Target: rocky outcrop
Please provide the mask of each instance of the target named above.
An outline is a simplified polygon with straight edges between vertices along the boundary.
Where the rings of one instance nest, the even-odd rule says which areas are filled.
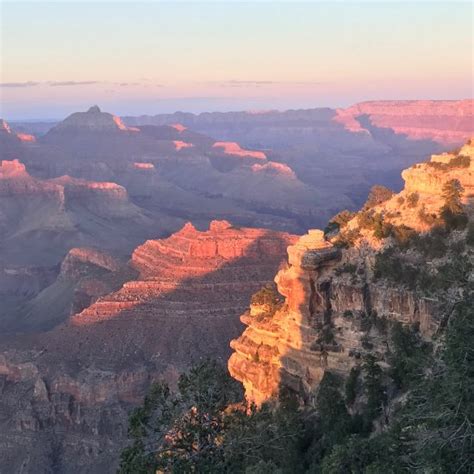
[[[138,132],[138,128],[126,127],[120,118],[109,113],[102,112],[98,106],[92,106],[85,112],[78,112],[74,113],[61,122],[48,132],[48,134],[60,133],[81,132]]]
[[[422,333],[429,337],[439,325],[436,302],[403,288],[389,287],[371,282],[367,276],[355,282],[347,276],[337,275],[341,251],[325,240],[323,231],[313,230],[288,249],[288,266],[279,271],[275,278],[278,292],[285,300],[275,305],[259,299],[257,294],[249,309],[240,319],[248,327],[239,338],[232,341],[231,346],[234,352],[227,363],[232,376],[243,383],[247,400],[258,405],[266,401],[277,398],[282,388],[290,389],[307,401],[313,396],[326,370],[346,376],[354,365],[359,364],[364,353],[373,352],[385,353],[387,345],[386,321],[399,321],[405,324],[419,324]],[[363,269],[366,257],[364,249],[353,251],[349,261],[359,263]]]
[[[449,180],[458,180],[463,189],[463,202],[468,213],[474,212],[474,150],[473,141],[469,142],[454,152],[433,155],[429,161],[416,164],[402,172],[402,176],[405,185],[403,190],[379,206],[374,206],[374,211],[383,213],[392,224],[409,226],[419,231],[427,231],[430,225],[422,218],[421,214],[438,216],[445,201],[443,194],[443,187]]]
[[[301,393],[299,384],[304,382],[306,371],[311,369],[309,376],[316,382],[321,379],[324,369],[320,363],[322,352],[320,348],[313,347],[317,340],[317,325],[326,323],[329,302],[326,292],[316,292],[323,289],[321,285],[327,266],[333,265],[340,257],[340,251],[324,240],[323,231],[312,231],[303,237],[294,245],[288,248],[289,265],[278,273],[275,279],[279,293],[286,298],[281,308],[270,305],[265,301],[255,301],[248,312],[242,316],[242,322],[249,326],[239,339],[232,341],[231,346],[235,351],[228,363],[230,374],[244,384],[247,401],[259,404],[277,395],[281,385],[297,385],[294,389]]]
[[[4,140],[9,140],[14,142],[16,141],[29,143],[33,143],[37,140],[34,135],[26,133],[19,133],[12,131],[8,123],[4,120],[0,118],[0,138],[2,141],[2,145],[5,145]]]
[[[397,134],[402,134],[412,139],[429,139],[444,144],[458,144],[463,143],[473,134],[474,103],[471,99],[456,101],[376,101],[360,103],[346,109],[338,109],[334,120],[342,124],[349,130],[355,132],[367,132],[358,120],[359,116],[367,116],[372,125],[381,128],[391,129]]]
[[[252,158],[258,160],[266,160],[266,156],[264,152],[259,151],[255,151],[242,149],[238,143],[234,142],[217,142],[212,146],[215,148],[222,149],[225,154],[236,156],[244,158]]]
[[[396,237],[380,230],[378,236],[370,218],[380,215],[380,223],[393,229],[424,232],[439,224],[441,207],[445,204],[442,187],[449,181],[458,180],[464,190],[464,209],[468,216],[473,216],[474,182],[474,143],[470,141],[456,152],[433,156],[429,162],[415,165],[404,172],[405,189],[379,204],[358,213],[340,231],[358,234],[345,250],[338,249],[318,230],[311,230],[294,245],[288,247],[288,265],[280,270],[275,278],[277,290],[274,294],[262,291],[254,295],[250,308],[240,319],[248,327],[240,337],[231,342],[233,352],[228,364],[231,375],[243,383],[247,400],[258,405],[277,397],[281,389],[291,389],[307,402],[314,394],[326,370],[346,376],[366,352],[378,354],[382,360],[388,349],[387,325],[395,321],[407,325],[416,324],[425,338],[430,338],[442,324],[441,297],[430,295],[416,287],[405,285],[403,279],[397,282],[381,278],[374,278],[374,265],[378,253],[387,247],[394,246]],[[438,255],[425,264],[427,278],[445,271],[443,266],[448,262]],[[420,261],[414,248],[409,248],[406,257],[415,266]],[[450,302],[453,297],[447,294],[446,300]],[[453,294],[461,290],[454,288]]]
[[[259,173],[267,173],[271,175],[285,177],[293,179],[297,179],[295,172],[287,165],[282,163],[272,162],[268,162],[262,165],[257,163],[252,166],[252,171]]]

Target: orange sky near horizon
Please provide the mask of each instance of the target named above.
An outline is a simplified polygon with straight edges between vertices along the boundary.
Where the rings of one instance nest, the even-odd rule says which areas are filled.
[[[357,101],[379,99],[455,99],[473,97],[472,56],[472,4],[464,2],[389,3],[385,2],[240,3],[164,2],[2,2],[0,116],[15,118],[56,118],[95,102],[118,114],[173,112],[178,109],[196,112],[207,110],[274,109],[326,106],[346,106]]]

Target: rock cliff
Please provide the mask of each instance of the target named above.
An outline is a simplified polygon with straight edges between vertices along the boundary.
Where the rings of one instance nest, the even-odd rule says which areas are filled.
[[[473,134],[473,125],[474,105],[471,99],[457,101],[432,101],[428,100],[410,101],[380,101],[362,102],[346,109],[338,109],[335,121],[341,123],[349,130],[356,132],[362,132],[366,131],[358,120],[359,116],[367,116],[372,125],[381,128],[391,129],[397,134],[403,134],[412,139],[429,139],[444,144],[458,144],[466,141]]]
[[[396,321],[408,325],[417,325],[425,338],[430,338],[442,324],[441,301],[456,301],[462,289],[437,286],[431,294],[427,289],[436,283],[436,274],[448,272],[453,258],[460,258],[460,265],[467,264],[467,282],[472,281],[473,253],[463,248],[466,230],[458,230],[450,234],[441,234],[442,243],[425,234],[438,225],[444,200],[443,185],[456,179],[464,189],[463,206],[468,218],[473,219],[474,147],[469,143],[454,153],[433,156],[429,162],[416,165],[403,173],[405,188],[402,192],[354,215],[342,227],[341,234],[350,233],[354,240],[341,249],[339,237],[325,235],[321,230],[311,230],[294,245],[288,247],[288,264],[277,273],[275,280],[277,291],[267,288],[254,295],[250,308],[241,318],[247,328],[240,337],[231,342],[233,352],[228,364],[231,375],[243,383],[247,400],[257,404],[276,398],[282,388],[292,389],[306,401],[311,400],[326,370],[347,376],[354,365],[358,365],[364,353],[376,353],[382,362],[387,351],[387,326]],[[423,244],[400,250],[396,242],[401,230],[414,234],[422,231]],[[397,279],[385,270],[392,251],[401,253],[396,263],[401,274]],[[416,266],[423,267],[423,283],[420,287],[410,282],[409,269],[414,275]],[[425,261],[420,256],[431,251],[433,255]]]
[[[92,132],[137,132],[138,129],[131,127],[126,127],[120,118],[109,113],[102,112],[98,106],[92,106],[85,112],[78,112],[71,115],[54,127],[49,133],[62,133],[83,131]]]

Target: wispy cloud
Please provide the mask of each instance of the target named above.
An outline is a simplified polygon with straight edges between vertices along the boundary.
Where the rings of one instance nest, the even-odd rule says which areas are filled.
[[[0,83],[0,87],[9,88],[22,88],[38,86],[61,87],[74,87],[94,85],[129,87],[144,85],[143,82],[118,82],[94,80],[81,81],[69,80],[67,81],[35,81],[13,82]],[[154,87],[165,87],[161,84],[153,84]],[[144,84],[148,87],[152,86],[149,84]]]
[[[283,81],[261,80],[227,80],[223,81],[217,81],[212,84],[216,84],[222,87],[257,87],[277,85],[283,85],[306,86],[317,86],[327,84],[326,82],[316,81]]]
[[[5,88],[21,88],[32,87],[37,86],[41,84],[40,82],[32,81],[27,81],[25,82],[12,82],[0,83],[0,87]]]
[[[53,87],[72,86],[79,86],[90,85],[99,84],[102,82],[100,81],[48,81],[47,84]]]

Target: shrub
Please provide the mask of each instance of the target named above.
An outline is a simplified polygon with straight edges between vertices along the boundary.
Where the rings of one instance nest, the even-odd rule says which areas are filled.
[[[427,163],[430,167],[440,170],[448,170],[458,168],[469,168],[471,160],[469,156],[462,155],[458,155],[453,158],[447,163],[439,162],[435,162],[431,161]]]
[[[374,355],[368,354],[365,358],[362,368],[364,373],[364,385],[367,398],[367,405],[365,411],[365,415],[368,420],[374,420],[381,413],[383,405],[386,399],[385,389],[382,383],[383,372],[376,359]]]
[[[332,223],[336,224],[341,228],[345,226],[355,215],[355,213],[347,210],[343,210],[337,214],[332,218],[331,217],[330,223]]]
[[[441,210],[441,216],[446,226],[450,230],[457,229],[461,229],[465,227],[468,221],[467,215],[464,212],[461,200],[464,190],[458,179],[452,179],[443,185],[443,196],[445,200],[445,203]]]
[[[338,276],[347,273],[354,275],[355,275],[357,270],[357,266],[355,264],[349,263],[344,263],[344,264],[336,268],[335,273]]]
[[[391,234],[393,226],[389,223],[385,223],[383,216],[379,213],[375,213],[372,211],[366,211],[359,212],[358,217],[358,223],[361,228],[373,231],[375,237],[379,239],[386,238]]]
[[[275,308],[282,303],[283,299],[279,293],[278,293],[274,284],[269,284],[261,289],[251,297],[251,304],[256,305],[267,305],[271,307],[271,308]]]
[[[474,246],[474,222],[470,222],[472,223],[469,223],[466,236],[466,244],[470,246]]]
[[[392,227],[391,234],[396,242],[400,248],[408,248],[413,241],[413,240],[417,238],[418,234],[415,230],[407,226],[402,224],[402,225]]]
[[[361,370],[359,366],[354,366],[356,367],[352,367],[349,375],[346,381],[345,388],[345,396],[346,402],[349,406],[355,401],[357,394],[357,388],[359,376]]]
[[[394,322],[390,335],[391,349],[389,360],[391,366],[390,375],[395,384],[398,388],[406,388],[414,381],[422,375],[421,370],[426,361],[424,359],[429,349],[429,345],[423,341],[416,326],[411,328],[403,325],[399,322]]]
[[[417,206],[419,199],[419,194],[416,192],[412,192],[414,193],[410,193],[407,197],[407,204],[409,208],[413,208]]]
[[[341,232],[335,240],[334,243],[337,247],[344,248],[348,248],[353,246],[356,240],[360,237],[360,233],[358,229],[353,229]]]
[[[420,210],[419,209],[418,215],[419,219],[424,223],[430,226],[434,225],[435,224],[437,220],[437,216],[434,214],[429,214],[426,212],[426,208],[424,204]]]
[[[463,155],[457,155],[456,157],[451,159],[448,165],[451,168],[466,168],[470,167],[471,159],[469,156]]]
[[[394,194],[391,190],[383,186],[379,185],[374,185],[371,189],[367,200],[362,209],[367,210],[380,204],[390,199]]]

